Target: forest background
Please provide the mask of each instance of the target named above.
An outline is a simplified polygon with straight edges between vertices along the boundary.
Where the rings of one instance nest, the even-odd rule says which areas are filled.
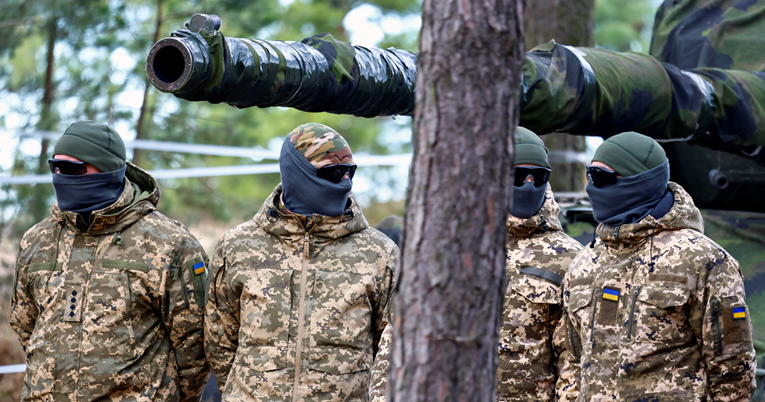
[[[72,122],[85,119],[99,121],[116,128],[126,141],[135,139],[232,146],[277,150],[286,134],[301,123],[318,122],[335,128],[348,140],[355,154],[386,155],[411,152],[411,117],[367,119],[279,108],[239,110],[228,106],[183,101],[152,88],[143,68],[150,45],[179,28],[195,13],[218,14],[223,22],[221,30],[226,36],[279,40],[295,40],[325,32],[356,45],[399,48],[416,52],[420,22],[420,0],[382,0],[364,1],[342,0],[36,0],[4,0],[0,2],[0,176],[19,176],[49,173],[46,160],[51,157],[52,141],[22,134],[37,131],[63,132]],[[211,254],[218,238],[229,228],[252,217],[280,179],[278,173],[160,180],[162,194],[158,210],[186,224]],[[49,205],[56,200],[51,184],[0,186],[0,365],[24,363],[24,355],[8,323],[10,290],[20,236],[35,223],[47,217]],[[657,0],[595,0],[594,38],[596,45],[613,50],[647,52]],[[371,225],[392,214],[403,215],[408,166],[359,168],[354,183],[354,190]],[[253,165],[264,161],[247,158],[136,150],[127,157],[146,170],[241,165]],[[19,401],[22,375],[0,375],[0,401]]]

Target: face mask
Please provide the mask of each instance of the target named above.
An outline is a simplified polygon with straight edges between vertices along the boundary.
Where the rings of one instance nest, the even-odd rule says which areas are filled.
[[[91,212],[102,209],[114,203],[120,196],[124,188],[124,179],[126,167],[116,171],[81,175],[52,174],[52,180],[59,208],[64,211],[72,211],[85,217],[89,216]]]
[[[594,217],[597,222],[612,226],[638,222],[647,216],[661,200],[665,196],[669,179],[669,164],[667,160],[663,164],[635,176],[617,178],[616,183],[597,188],[589,181],[586,188],[593,210]]]
[[[521,186],[514,186],[513,191],[513,202],[510,214],[519,218],[529,218],[535,215],[542,207],[544,203],[547,186],[546,184],[539,187],[535,187],[534,182],[530,181],[525,183]]]
[[[306,216],[317,214],[332,217],[344,215],[349,193],[352,187],[352,179],[344,179],[337,183],[317,177],[317,169],[298,151],[294,148],[288,136],[282,146],[279,162],[283,189],[285,206],[289,211]]]

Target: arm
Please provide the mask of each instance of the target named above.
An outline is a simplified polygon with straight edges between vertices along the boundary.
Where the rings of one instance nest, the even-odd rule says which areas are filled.
[[[581,374],[581,332],[578,331],[580,327],[575,314],[567,314],[570,307],[569,300],[570,295],[568,291],[570,278],[567,272],[562,285],[563,290],[563,303],[562,316],[555,327],[553,335],[553,347],[555,351],[560,350],[560,356],[558,362],[558,376],[555,387],[556,401],[576,401],[579,396],[578,380]]]
[[[222,393],[235,357],[239,342],[238,335],[240,324],[240,305],[237,296],[231,292],[225,256],[225,235],[216,247],[211,266],[210,275],[209,295],[206,307],[205,336],[205,350],[206,356],[212,367],[219,388]]]
[[[755,355],[752,339],[752,328],[748,308],[745,303],[745,296],[743,282],[737,261],[721,249],[708,258],[703,270],[708,272],[705,287],[698,290],[694,296],[692,314],[690,321],[702,346],[702,355],[706,363],[709,392],[713,401],[749,401],[754,391],[754,379],[756,370]]]
[[[369,384],[369,402],[385,402],[386,398],[386,393],[389,365],[390,350],[392,339],[392,326],[389,322],[384,331],[378,346],[378,351],[375,357],[374,364],[371,370],[371,376]]]
[[[28,280],[26,267],[22,268],[21,253],[25,246],[25,240],[22,238],[19,254],[16,263],[11,300],[10,326],[14,329],[21,345],[25,351],[35,325],[39,312],[37,307],[31,296],[27,291]]]
[[[170,339],[178,364],[178,372],[180,383],[180,401],[198,401],[209,377],[210,368],[204,357],[204,338],[203,334],[205,289],[207,284],[207,268],[208,258],[203,248],[188,231],[176,247],[174,269],[169,273],[164,297],[163,310],[164,323],[170,334]]]

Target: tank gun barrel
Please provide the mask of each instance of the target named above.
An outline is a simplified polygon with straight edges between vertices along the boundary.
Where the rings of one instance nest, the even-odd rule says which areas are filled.
[[[412,115],[414,107],[416,55],[403,50],[367,48],[338,41],[328,34],[309,37],[300,42],[228,38],[217,31],[221,21],[216,17],[196,13],[186,27],[157,42],[150,50],[146,66],[147,76],[156,88],[186,100],[228,104],[238,108],[284,106],[310,112],[326,112],[367,117],[382,115]]]

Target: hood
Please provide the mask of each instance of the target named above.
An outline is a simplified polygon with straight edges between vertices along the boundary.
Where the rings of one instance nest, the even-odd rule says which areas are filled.
[[[636,244],[641,242],[647,237],[665,230],[691,229],[703,233],[703,219],[699,210],[695,206],[691,197],[681,186],[673,182],[668,182],[668,189],[674,193],[674,204],[668,213],[658,219],[649,215],[638,222],[619,226],[608,226],[601,223],[596,229],[596,234],[603,241],[607,243],[617,243]]]
[[[534,216],[527,218],[519,218],[509,214],[507,220],[508,234],[513,237],[527,237],[536,232],[544,232],[552,230],[557,231],[562,231],[562,226],[558,218],[560,210],[550,186],[548,182],[545,196],[545,200],[541,209]]]
[[[91,215],[91,223],[87,231],[83,231],[84,223],[78,213],[60,210],[57,203],[53,204],[50,209],[51,214],[55,220],[64,224],[77,231],[82,231],[90,235],[101,235],[120,231],[129,226],[145,215],[155,210],[160,197],[160,191],[158,183],[149,173],[128,161],[123,192],[116,202],[105,208],[94,211]],[[80,225],[75,224],[79,221]]]
[[[266,200],[261,208],[252,219],[264,230],[289,244],[297,244],[302,241],[306,231],[313,237],[312,242],[321,244],[361,231],[370,227],[357,201],[351,192],[349,195],[348,205],[343,216],[335,217],[329,217],[316,214],[312,215],[308,223],[308,227],[304,228],[297,215],[284,214],[277,206],[282,193],[282,187],[281,182]]]

